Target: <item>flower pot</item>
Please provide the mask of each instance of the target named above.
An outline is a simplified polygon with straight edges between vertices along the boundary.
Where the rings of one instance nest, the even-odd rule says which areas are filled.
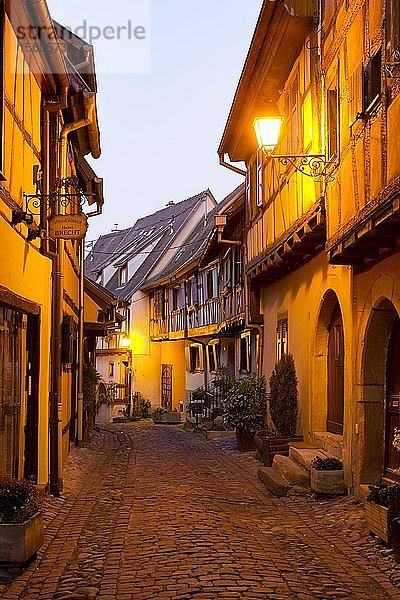
[[[42,545],[44,541],[44,535],[43,518],[42,513],[39,512],[24,523],[20,524],[0,524],[0,564],[15,565],[22,565],[28,562]]]
[[[312,467],[311,470],[311,489],[317,493],[331,495],[342,495],[345,493],[344,476],[343,469],[337,470],[318,470]]]
[[[256,448],[254,440],[254,436],[245,428],[239,425],[236,429],[236,438],[239,451],[243,452],[250,451],[254,451]]]
[[[181,423],[181,413],[172,411],[170,412],[164,413],[153,417],[153,422],[156,424],[177,424]]]
[[[391,522],[392,520],[389,509],[386,507],[367,500],[365,507],[365,516],[367,525],[370,531],[382,539],[386,544],[391,544],[392,540]]]

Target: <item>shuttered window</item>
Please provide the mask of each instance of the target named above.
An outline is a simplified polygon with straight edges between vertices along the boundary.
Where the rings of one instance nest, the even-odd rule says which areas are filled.
[[[328,159],[329,159],[338,154],[338,89],[328,89],[327,92],[327,128],[328,138],[327,142],[328,152]]]
[[[362,89],[362,65],[360,64],[357,68],[352,74],[349,79],[348,97],[349,109],[348,113],[349,117],[349,127],[353,124],[361,114],[363,110]]]
[[[276,343],[277,348],[276,357],[278,363],[283,355],[287,354],[288,350],[288,320],[287,316],[283,316],[285,317],[278,318],[277,326],[277,330]]]

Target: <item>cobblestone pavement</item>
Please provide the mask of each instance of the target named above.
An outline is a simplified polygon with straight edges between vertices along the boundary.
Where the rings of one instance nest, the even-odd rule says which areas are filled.
[[[98,600],[236,599],[319,600],[350,599],[376,600],[400,597],[400,568],[395,565],[392,553],[367,533],[363,520],[363,509],[354,499],[322,500],[296,496],[280,499],[272,498],[256,477],[257,463],[251,456],[238,454],[227,442],[206,442],[203,437],[171,427],[117,426],[107,427],[94,434],[90,448],[73,451],[67,463],[64,498],[47,500],[45,512],[46,540],[37,560],[9,585],[0,587],[0,598],[7,600],[25,599]]]

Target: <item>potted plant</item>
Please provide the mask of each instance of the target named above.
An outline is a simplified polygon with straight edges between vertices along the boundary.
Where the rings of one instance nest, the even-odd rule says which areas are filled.
[[[386,544],[391,544],[391,532],[390,523],[388,486],[380,485],[376,485],[372,486],[369,486],[369,494],[365,506],[365,510],[366,522],[370,531],[382,539]]]
[[[275,454],[289,455],[289,443],[302,441],[303,436],[296,434],[298,415],[298,383],[293,355],[285,354],[275,366],[269,381],[270,390],[268,403],[271,420],[270,428],[259,431],[254,438],[257,448],[257,458],[262,461],[264,465],[271,466]]]
[[[170,411],[162,406],[158,406],[152,413],[153,422],[156,424],[177,424],[181,422],[180,414],[176,411]]]
[[[311,462],[311,489],[315,492],[322,494],[333,495],[343,495],[345,492],[343,464],[340,459],[333,457],[328,457],[324,458],[320,457],[315,457]]]
[[[0,479],[0,563],[4,563],[10,566],[22,566],[35,556],[38,549],[42,546],[44,539],[43,517],[40,508],[40,502],[39,493],[34,484],[26,480]]]
[[[223,404],[223,420],[225,427],[236,429],[236,436],[239,450],[246,451],[255,449],[254,438],[254,434],[265,425],[266,409],[266,391],[265,376],[260,377],[256,374],[252,373],[242,379],[235,381],[230,395],[225,398]]]

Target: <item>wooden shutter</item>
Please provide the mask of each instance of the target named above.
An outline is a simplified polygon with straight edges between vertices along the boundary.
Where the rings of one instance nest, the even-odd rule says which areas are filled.
[[[353,124],[357,118],[362,112],[363,107],[362,98],[362,64],[360,64],[353,73],[350,77],[349,84],[349,96],[348,100],[349,106],[349,126]]]
[[[190,281],[191,285],[191,289],[192,303],[193,305],[197,305],[198,303],[198,291],[197,280],[194,276]]]

